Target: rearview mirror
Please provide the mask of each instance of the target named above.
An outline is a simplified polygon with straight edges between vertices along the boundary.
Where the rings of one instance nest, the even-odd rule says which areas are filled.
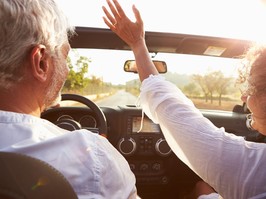
[[[124,71],[129,72],[138,73],[137,69],[136,62],[135,60],[127,60],[124,65]],[[159,73],[166,73],[167,71],[167,67],[166,62],[163,61],[153,60],[153,62]]]

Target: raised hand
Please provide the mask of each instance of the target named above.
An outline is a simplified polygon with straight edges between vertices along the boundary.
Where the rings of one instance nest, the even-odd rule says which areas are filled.
[[[107,0],[107,3],[110,9],[111,13],[109,12],[107,8],[103,6],[102,8],[106,16],[102,17],[106,25],[114,32],[133,49],[140,41],[143,42],[145,33],[144,32],[144,28],[142,19],[138,10],[134,4],[132,7],[136,20],[135,22],[132,22],[126,15],[120,4],[119,4],[117,0]]]

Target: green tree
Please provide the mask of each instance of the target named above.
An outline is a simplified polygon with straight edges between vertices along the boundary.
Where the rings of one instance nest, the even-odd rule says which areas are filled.
[[[86,75],[88,71],[90,61],[91,63],[90,59],[84,56],[79,56],[75,64],[75,66],[73,66],[72,61],[70,57],[67,58],[67,64],[70,70],[66,81],[64,85],[64,89],[68,91],[72,90],[73,91],[77,90],[79,91],[86,87],[88,84],[89,80],[86,76]]]

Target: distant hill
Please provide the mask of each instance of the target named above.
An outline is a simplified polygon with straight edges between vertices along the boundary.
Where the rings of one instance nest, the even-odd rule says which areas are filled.
[[[170,81],[176,85],[180,88],[182,88],[186,85],[190,83],[192,80],[192,76],[190,75],[181,74],[168,72],[165,74],[162,75],[166,78],[166,79]]]
[[[167,74],[162,74],[162,76],[166,77],[164,78],[171,82],[178,86],[178,87],[182,89],[185,85],[189,84],[192,80],[192,76],[190,75],[181,74],[169,72],[165,73]],[[127,85],[134,85],[139,84],[140,86],[140,82],[138,78],[135,79],[127,82]]]

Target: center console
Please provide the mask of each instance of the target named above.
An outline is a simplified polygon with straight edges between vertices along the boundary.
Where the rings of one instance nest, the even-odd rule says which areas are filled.
[[[137,183],[150,185],[151,184],[168,184],[169,177],[166,172],[165,157],[169,156],[172,152],[165,139],[162,133],[160,126],[156,124],[146,116],[142,116],[138,114],[133,114],[131,115],[126,115],[124,119],[126,120],[124,130],[124,134],[118,142],[117,148],[124,156],[128,161],[132,171],[136,174]]]
[[[129,156],[134,154],[139,155],[154,155],[154,152],[160,156],[167,156],[172,152],[165,140],[163,136],[159,125],[154,123],[146,117],[136,116],[129,116],[127,119],[126,135],[119,141],[118,146],[119,151],[125,156]]]

